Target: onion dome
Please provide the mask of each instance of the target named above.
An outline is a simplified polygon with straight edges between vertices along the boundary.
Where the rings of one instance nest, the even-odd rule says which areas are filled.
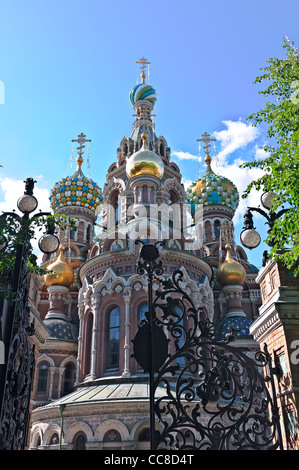
[[[69,288],[74,281],[75,280],[74,276],[74,272],[72,268],[66,261],[63,255],[64,247],[62,247],[59,255],[56,261],[49,265],[47,268],[49,271],[53,271],[52,273],[50,272],[44,275],[44,281],[47,287],[55,285],[62,286]]]
[[[71,176],[64,178],[55,184],[50,195],[51,208],[55,211],[61,207],[76,206],[85,207],[95,212],[98,206],[103,203],[103,194],[101,188],[94,181],[83,174],[81,167],[83,160],[80,155],[77,159],[77,171]]]
[[[243,285],[246,277],[246,272],[242,265],[233,259],[231,246],[227,244],[225,248],[227,252],[225,261],[221,264],[217,271],[217,275],[216,278],[219,283],[223,286],[228,285]]]
[[[204,206],[220,205],[230,207],[235,212],[239,202],[239,195],[237,187],[227,178],[216,174],[213,172],[210,165],[211,161],[211,158],[208,154],[205,160],[208,165],[206,173],[195,181],[191,185],[186,191],[186,199],[194,210],[195,204],[201,204]]]
[[[127,161],[126,167],[126,171],[127,175],[130,179],[136,176],[143,175],[151,175],[161,179],[164,173],[164,165],[162,160],[160,156],[147,148],[147,142],[146,144],[147,137],[146,132],[142,134],[143,143],[142,148],[137,152],[132,155]]]
[[[138,101],[142,100],[146,100],[152,103],[153,104],[156,102],[157,98],[156,91],[151,87],[153,86],[144,83],[140,83],[133,87],[129,95],[131,104],[134,106]]]
[[[240,330],[235,333],[235,338],[252,338],[252,335],[250,333],[250,327],[254,320],[248,318],[245,316],[232,316],[223,319],[222,321],[217,324],[215,332],[216,340],[221,341],[226,339],[226,336],[231,334],[231,327],[235,330]]]

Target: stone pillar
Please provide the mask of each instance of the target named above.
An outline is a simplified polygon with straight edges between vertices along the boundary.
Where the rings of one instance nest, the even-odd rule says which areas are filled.
[[[65,371],[65,367],[61,367],[58,369],[59,377],[58,390],[57,394],[57,398],[60,398],[61,396],[61,388],[63,375]]]
[[[75,385],[79,384],[80,376],[81,357],[82,347],[82,328],[83,324],[84,308],[84,303],[79,303],[81,304],[78,304],[79,327],[78,340],[78,346],[77,365],[76,376]]]
[[[234,316],[241,316],[246,317],[242,307],[242,296],[243,286],[241,285],[227,285],[222,287],[222,291],[223,291],[226,297],[227,303],[227,311],[225,316],[227,317]]]
[[[56,372],[56,367],[50,367],[49,369],[50,373],[50,377],[49,392],[48,397],[51,401],[52,400],[53,388],[54,376],[55,370]]]
[[[125,332],[124,353],[124,370],[122,376],[124,377],[128,377],[131,375],[130,370],[129,364],[130,354],[130,320],[129,316],[130,312],[130,308],[131,290],[127,288],[123,291],[123,296],[125,304],[125,320],[124,324]]]
[[[47,314],[45,318],[47,319],[54,318],[60,318],[66,320],[65,310],[64,309],[65,305],[66,297],[69,291],[68,287],[56,285],[54,285],[47,288],[49,295],[49,301],[50,307]]]
[[[91,357],[91,361],[90,376],[92,379],[96,378],[96,370],[97,348],[98,326],[99,312],[100,298],[100,294],[92,294],[91,299],[91,306],[93,313],[93,325],[92,334]]]

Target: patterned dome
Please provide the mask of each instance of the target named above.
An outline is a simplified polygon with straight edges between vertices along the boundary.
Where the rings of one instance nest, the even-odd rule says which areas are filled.
[[[142,83],[135,86],[134,86],[130,93],[130,101],[133,106],[138,101],[142,100],[146,100],[152,103],[153,105],[156,101],[157,97],[155,89],[153,89],[151,85],[148,85],[144,83]]]
[[[79,206],[87,208],[94,212],[99,205],[103,203],[103,196],[101,188],[92,179],[85,177],[81,170],[81,164],[78,158],[78,168],[73,176],[68,176],[56,183],[51,193],[50,198],[51,206],[54,211],[62,207],[75,206]]]
[[[235,185],[228,179],[222,176],[216,174],[209,168],[202,177],[193,182],[186,192],[186,199],[194,210],[195,204],[203,204],[203,206],[217,205],[228,206],[235,212],[239,202],[239,194]]]
[[[231,327],[235,329],[240,331],[236,333],[236,338],[241,338],[248,337],[252,338],[252,336],[249,329],[251,325],[254,321],[244,316],[232,316],[224,319],[216,326],[216,339],[219,341],[224,340],[226,335],[231,333]]]

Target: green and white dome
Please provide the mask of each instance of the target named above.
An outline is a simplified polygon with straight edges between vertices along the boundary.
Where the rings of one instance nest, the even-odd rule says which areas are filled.
[[[220,205],[230,207],[235,212],[236,209],[239,203],[239,194],[236,186],[227,178],[216,174],[209,168],[204,175],[193,182],[186,192],[186,199],[191,206],[191,210],[194,209],[196,204],[201,204],[204,206]]]
[[[153,104],[156,102],[157,98],[156,91],[151,87],[153,86],[143,83],[135,85],[130,93],[130,101],[133,106],[137,102],[141,100],[146,100],[152,103]]]

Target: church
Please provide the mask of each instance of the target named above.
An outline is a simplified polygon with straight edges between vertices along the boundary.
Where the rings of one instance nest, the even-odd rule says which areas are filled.
[[[245,251],[236,243],[233,220],[240,196],[234,182],[214,172],[211,148],[212,137],[205,132],[201,133],[205,156],[205,172],[186,189],[182,183],[180,168],[172,161],[170,148],[165,137],[157,135],[152,115],[157,95],[146,74],[148,61],[142,60],[140,81],[132,89],[129,96],[135,115],[131,134],[123,136],[116,151],[116,161],[106,169],[106,183],[101,189],[94,179],[84,174],[86,135],[82,133],[73,141],[78,143],[76,171],[55,183],[51,192],[50,201],[54,213],[76,219],[76,229],[58,230],[60,246],[56,254],[44,255],[42,265],[50,271],[41,278],[32,277],[30,287],[30,309],[35,321],[36,367],[31,399],[32,406],[28,449],[33,450],[54,449],[116,450],[149,449],[149,391],[148,376],[132,356],[132,341],[148,310],[147,279],[136,272],[141,248],[134,242],[139,239],[144,243],[165,242],[159,249],[165,280],[178,268],[183,272],[183,287],[195,304],[215,326],[218,340],[224,339],[232,326],[236,329],[237,343],[254,351],[259,347],[250,332],[250,327],[258,317],[261,300],[260,288],[256,281],[258,269],[248,261]],[[197,212],[198,224],[192,217]],[[160,288],[154,281],[153,290]]]

